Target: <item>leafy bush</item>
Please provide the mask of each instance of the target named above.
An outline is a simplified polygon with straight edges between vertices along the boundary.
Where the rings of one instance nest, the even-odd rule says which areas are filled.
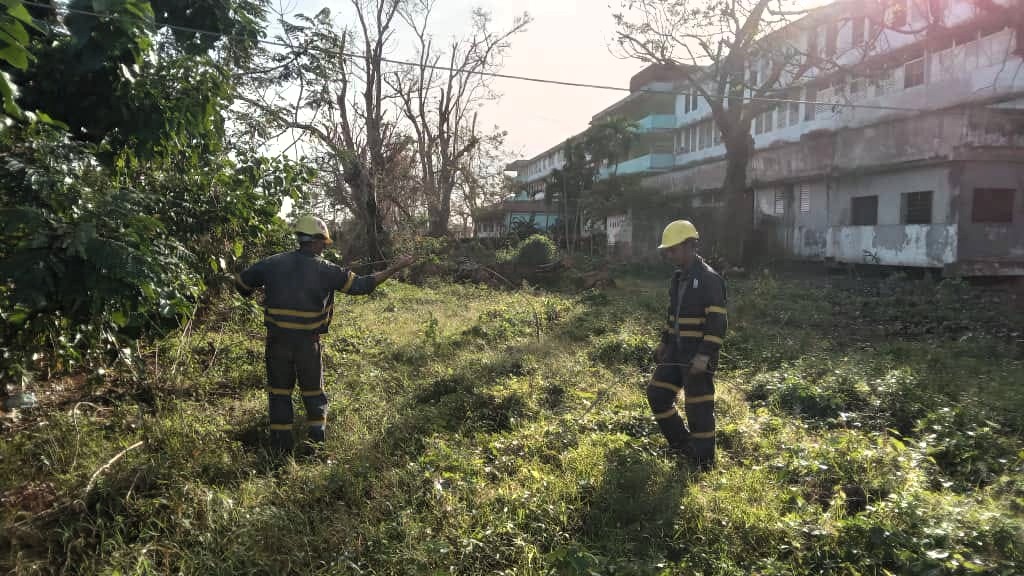
[[[517,265],[528,267],[532,267],[552,262],[555,258],[557,253],[557,248],[554,242],[549,238],[543,235],[535,234],[523,241],[515,248],[515,261]]]

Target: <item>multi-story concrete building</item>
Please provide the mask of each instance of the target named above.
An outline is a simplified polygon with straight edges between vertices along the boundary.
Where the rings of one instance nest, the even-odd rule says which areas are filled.
[[[854,3],[832,4],[780,31],[800,41],[808,54],[823,46],[847,65],[837,71],[812,73],[790,87],[788,99],[838,104],[834,106],[787,102],[766,110],[755,119],[752,132],[756,152],[747,173],[752,189],[752,225],[776,240],[783,255],[797,258],[939,268],[958,274],[1024,274],[1024,64],[1019,31],[1003,15],[984,12],[967,0],[896,0],[888,18],[906,19],[880,30]],[[706,101],[681,94],[677,99],[674,169],[645,179],[644,184],[680,197],[678,206],[665,206],[661,220],[682,216],[695,205],[715,205],[714,195],[724,180],[725,152]],[[628,223],[633,253],[653,251],[662,222]],[[873,49],[858,50],[871,36]],[[999,0],[1009,6],[1018,0]],[[942,26],[926,26],[928,19]]]
[[[1024,274],[1024,55],[1021,0],[993,0],[1009,10],[994,13],[969,0],[881,0],[885,16],[878,18],[878,3],[835,2],[771,34],[766,40],[781,38],[804,54],[834,63],[826,70],[814,66],[775,95],[779,104],[765,107],[750,127],[755,153],[748,168],[750,225],[757,230],[758,248],[769,246],[783,256],[801,259],[939,268],[954,274]],[[608,240],[620,253],[653,254],[662,226],[672,219],[710,213],[723,207],[720,191],[725,175],[725,149],[707,103],[669,70],[653,65],[631,78],[631,94],[593,117],[595,123],[618,115],[632,121],[638,134],[629,158],[601,173],[646,174],[642,185],[669,198],[667,205],[624,213],[606,220]],[[561,166],[558,147],[514,167],[525,192],[518,201],[535,201],[552,169]],[[768,58],[747,71],[752,79],[765,78],[771,65]],[[534,217],[540,210],[521,210],[522,218]]]
[[[634,137],[629,156],[621,162],[602,168],[601,175],[606,176],[614,172],[621,175],[643,173],[654,173],[669,170],[674,166],[674,132],[677,128],[676,115],[676,94],[679,74],[670,68],[654,65],[633,76],[630,81],[630,95],[593,116],[592,125],[617,118],[621,118],[633,123]]]
[[[557,222],[557,210],[544,202],[545,181],[552,171],[563,166],[565,161],[562,146],[558,145],[529,160],[518,160],[508,165],[504,171],[514,174],[517,192],[497,204],[483,208],[475,216],[475,236],[481,238],[491,238],[504,236],[513,230],[516,222],[530,222],[538,229],[544,231],[551,229]]]

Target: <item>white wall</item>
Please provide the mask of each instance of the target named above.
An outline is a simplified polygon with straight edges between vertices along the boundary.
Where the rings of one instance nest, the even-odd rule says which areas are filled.
[[[951,210],[952,192],[949,183],[949,168],[945,166],[935,166],[862,176],[858,177],[851,176],[839,177],[834,181],[829,198],[829,226],[849,226],[851,222],[851,201],[852,197],[878,195],[878,226],[901,225],[901,205],[903,193],[932,190],[933,194],[932,215],[932,223],[943,224],[956,224],[955,218]]]
[[[834,227],[829,230],[827,254],[838,262],[874,264],[894,266],[939,267],[955,262],[957,250],[957,231],[955,225],[908,225],[904,226],[856,226]]]
[[[800,104],[800,122],[792,126],[788,123],[789,105],[782,104],[787,120],[785,128],[777,128],[777,118],[773,118],[772,129],[761,134],[753,134],[755,147],[762,148],[785,142],[795,142],[808,132],[866,126],[891,118],[907,116],[920,109],[931,110],[951,107],[963,103],[988,100],[996,96],[1024,93],[1024,59],[1012,54],[1014,47],[1013,30],[1006,29],[965,44],[925,55],[925,84],[904,90],[906,69],[902,64],[892,70],[891,78],[879,88],[866,79],[859,79],[863,89],[856,95],[849,94],[849,83],[844,94],[834,94],[828,89],[815,94],[813,100],[841,104],[860,104],[868,108],[836,106],[834,110],[823,104],[816,106],[815,120],[804,121],[808,104]],[[676,155],[676,165],[680,166],[721,157],[725,154],[724,145],[718,145],[706,149]],[[677,100],[677,126],[684,127],[710,117],[710,108],[702,100],[697,111],[682,113],[684,99],[681,95]],[[972,7],[963,5],[963,0],[957,0],[955,14],[963,19]],[[898,35],[908,42],[893,40],[893,46],[903,45],[914,39],[905,35]],[[800,99],[812,98],[803,90]],[[889,107],[882,110],[870,107]]]

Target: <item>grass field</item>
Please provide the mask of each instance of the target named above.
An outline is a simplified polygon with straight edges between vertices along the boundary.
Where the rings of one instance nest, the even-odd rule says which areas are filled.
[[[782,279],[765,276],[730,283],[730,327],[718,380],[719,467],[694,476],[668,458],[643,396],[667,288],[655,277],[620,277],[617,288],[578,295],[494,291],[470,286],[387,284],[370,298],[341,300],[325,348],[326,388],[332,402],[326,455],[276,464],[267,454],[262,332],[258,309],[225,299],[201,312],[196,324],[144,350],[150,365],[142,386],[123,373],[61,393],[59,381],[40,386],[44,407],[8,422],[0,452],[0,570],[14,574],[822,574],[1022,574],[1024,564],[1024,320],[1006,297],[951,282]],[[103,470],[119,451],[142,441]]]

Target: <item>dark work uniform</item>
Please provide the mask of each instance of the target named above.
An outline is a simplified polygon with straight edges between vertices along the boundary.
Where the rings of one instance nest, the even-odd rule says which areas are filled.
[[[268,383],[271,441],[273,448],[287,450],[292,448],[293,407],[291,395],[297,378],[306,412],[309,438],[313,442],[324,442],[328,399],[323,388],[320,335],[327,332],[333,313],[335,290],[354,295],[371,293],[376,287],[373,276],[360,276],[307,252],[299,250],[272,256],[255,264],[235,277],[236,290],[247,297],[260,287],[264,288],[264,317],[267,333],[265,357]]]
[[[661,430],[672,449],[688,452],[700,463],[708,464],[713,462],[715,453],[715,392],[713,376],[718,364],[719,350],[724,338],[727,326],[726,303],[726,289],[724,280],[699,257],[687,270],[676,270],[670,285],[667,325],[662,335],[662,342],[666,351],[663,364],[659,364],[647,389],[649,403]],[[708,372],[690,376],[689,364],[697,353],[709,356]],[[680,391],[684,392],[687,429],[675,406],[676,399]]]

